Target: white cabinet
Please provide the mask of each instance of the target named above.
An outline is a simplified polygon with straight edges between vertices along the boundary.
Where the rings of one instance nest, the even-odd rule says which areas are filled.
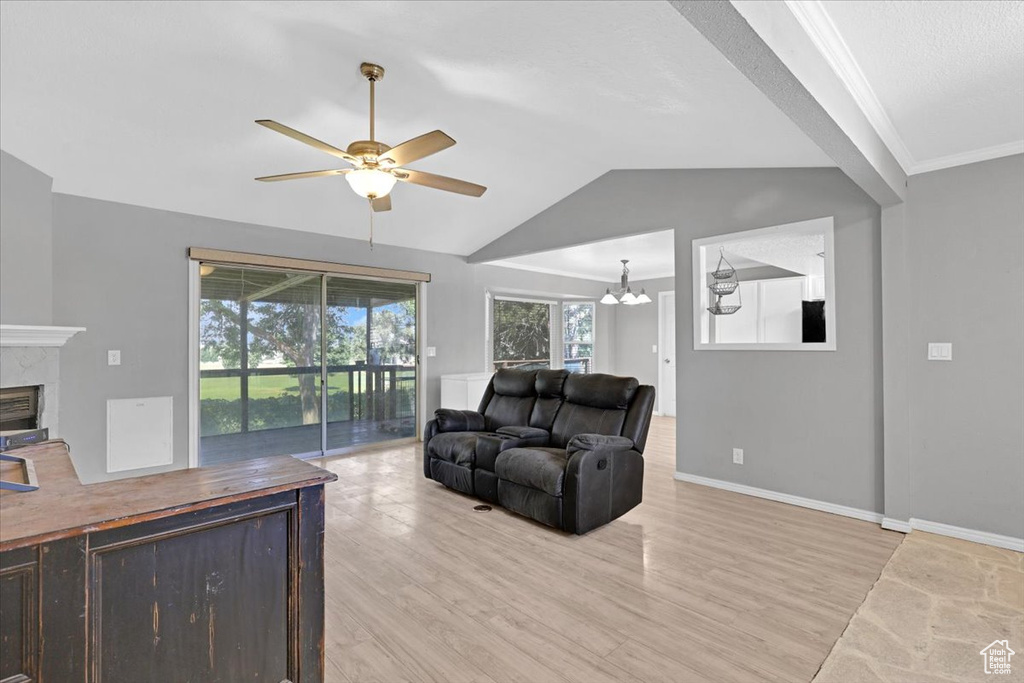
[[[461,410],[477,410],[479,403],[490,380],[492,373],[481,372],[447,375],[441,375],[441,403],[440,407]]]

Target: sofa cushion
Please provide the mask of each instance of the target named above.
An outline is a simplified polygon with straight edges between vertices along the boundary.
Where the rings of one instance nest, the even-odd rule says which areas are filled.
[[[504,480],[542,491],[552,496],[561,497],[563,493],[566,466],[567,462],[565,449],[542,447],[532,447],[530,448],[513,448],[500,453],[496,459],[495,472],[500,480]]]
[[[443,432],[434,436],[428,443],[428,452],[431,457],[436,458],[465,467],[471,467],[474,462],[477,437],[481,432]]]
[[[500,394],[496,392],[490,399],[485,410],[486,430],[495,431],[499,428],[509,426],[528,425],[535,400],[533,396],[523,397],[515,397]]]
[[[566,377],[568,377],[569,372],[565,370],[540,370],[536,372],[535,391],[537,396],[547,398],[555,397],[560,398],[563,396],[563,388]]]
[[[495,393],[503,396],[520,397],[532,397],[536,395],[535,389],[536,371],[528,371],[512,369],[498,369],[493,377],[492,384]]]
[[[564,389],[566,401],[580,405],[603,409],[626,410],[639,385],[638,380],[631,377],[621,377],[605,374],[594,374],[588,375],[573,373],[565,380]]]
[[[626,418],[626,410],[605,409],[597,408],[566,401],[559,410],[552,429],[551,446],[565,448],[570,440],[575,436],[581,434],[601,434],[619,436]]]

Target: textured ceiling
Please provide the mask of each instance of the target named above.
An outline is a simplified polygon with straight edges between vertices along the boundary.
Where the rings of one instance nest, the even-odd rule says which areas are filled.
[[[884,0],[865,1],[832,0],[821,3],[915,162],[923,167],[940,159],[1018,143],[1016,151],[1024,150],[1024,4],[1018,0],[973,0],[968,2]]]
[[[272,118],[339,146],[367,136],[367,85],[356,71],[360,61],[378,61],[389,70],[378,90],[377,136],[391,144],[440,127],[460,144],[412,167],[489,185],[484,198],[474,199],[402,184],[394,191],[394,212],[378,215],[376,241],[468,255],[611,168],[833,166],[832,162],[668,4],[663,2],[265,2],[1,3],[0,11],[0,146],[54,177],[55,191],[228,219],[361,238],[367,235],[367,208],[339,176],[266,185],[253,182],[253,176],[333,167],[332,158],[253,124],[254,118]]]
[[[817,255],[825,250],[824,234],[783,233],[763,237],[729,242],[722,245],[726,253],[726,258],[737,268],[752,267],[762,264],[801,274],[823,274],[824,259]],[[708,261],[712,266],[717,260],[717,247],[711,244],[708,248]]]

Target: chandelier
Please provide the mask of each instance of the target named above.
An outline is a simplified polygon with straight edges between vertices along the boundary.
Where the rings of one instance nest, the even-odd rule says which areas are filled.
[[[628,278],[629,270],[627,266],[629,259],[622,259],[623,268],[620,281],[620,287],[615,293],[611,292],[610,288],[606,288],[606,293],[599,303],[611,305],[621,303],[625,305],[636,305],[650,303],[652,300],[647,295],[643,287],[639,295],[635,295],[632,291],[629,285]]]

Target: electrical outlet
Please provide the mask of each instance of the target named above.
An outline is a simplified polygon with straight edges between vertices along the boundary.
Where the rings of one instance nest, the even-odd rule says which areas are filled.
[[[737,448],[733,448],[733,463],[741,465],[744,463],[744,454],[743,449]]]
[[[107,357],[108,366],[119,366],[121,363],[121,354],[120,350],[108,350]]]

